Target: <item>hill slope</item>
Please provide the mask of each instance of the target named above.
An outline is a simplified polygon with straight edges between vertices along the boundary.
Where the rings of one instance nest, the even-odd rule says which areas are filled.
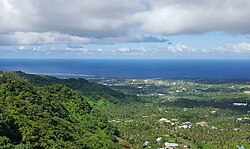
[[[109,125],[105,116],[100,113],[96,108],[91,106],[84,97],[77,92],[63,85],[50,85],[42,87],[34,86],[13,73],[6,73],[0,72],[0,146],[3,148],[77,148],[120,148],[113,135],[117,135],[117,131]],[[44,83],[48,85],[53,83]]]
[[[68,87],[78,91],[79,92],[83,95],[88,97],[92,99],[91,100],[95,101],[102,100],[108,101],[112,103],[128,102],[134,100],[132,101],[138,100],[137,97],[124,94],[124,93],[110,89],[109,87],[90,82],[82,78],[76,79],[77,78],[64,79],[60,79],[55,77],[47,76],[40,76],[31,74],[27,74],[16,70],[15,74],[26,80],[32,84],[36,85],[37,86],[44,86],[54,84],[60,84],[68,86]]]

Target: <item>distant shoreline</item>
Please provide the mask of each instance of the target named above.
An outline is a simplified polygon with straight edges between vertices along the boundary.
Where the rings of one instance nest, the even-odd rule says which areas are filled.
[[[200,79],[224,79],[222,80],[235,79],[246,80],[250,79],[250,60],[123,60],[81,60],[44,60],[38,59],[34,60],[23,60],[11,59],[6,60],[0,59],[0,70],[9,71],[22,71],[28,73],[46,75],[56,76],[60,77],[89,78],[99,78],[132,79]]]
[[[61,79],[67,79],[74,78],[78,79],[81,78],[89,80],[126,80],[183,80],[188,81],[186,80],[192,81],[196,81],[206,83],[212,83],[210,82],[217,83],[235,83],[250,84],[250,79],[236,79],[238,78],[232,79],[225,79],[207,78],[130,78],[112,77],[108,77],[93,75],[76,74],[62,73],[40,73],[24,72],[24,73],[37,75],[44,76],[48,76],[55,77]]]

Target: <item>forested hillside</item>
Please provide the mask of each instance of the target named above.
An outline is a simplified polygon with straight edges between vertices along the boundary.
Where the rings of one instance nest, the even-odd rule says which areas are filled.
[[[72,89],[76,90],[82,94],[89,97],[93,101],[103,100],[108,101],[112,103],[128,102],[131,101],[140,100],[135,96],[131,96],[118,91],[113,90],[106,86],[105,86],[90,82],[84,79],[80,78],[76,79],[77,78],[64,79],[60,79],[55,77],[49,76],[40,76],[31,74],[27,74],[16,70],[15,74],[26,80],[32,84],[36,85],[37,86],[44,86],[54,84],[61,84],[69,87]]]
[[[15,73],[8,73],[0,72],[0,144],[1,148],[26,148],[24,149],[33,148],[103,148],[120,148],[113,135],[118,135],[116,129],[111,127],[107,121],[106,117],[97,109],[89,104],[86,97],[64,85],[60,84],[55,84],[59,80],[55,78],[44,78],[33,76],[29,78],[32,84],[22,78]],[[93,89],[87,87],[91,83],[86,83],[86,89],[85,95],[94,95],[94,93],[86,94]],[[111,97],[116,95],[110,95]],[[82,82],[87,81],[81,80]]]
[[[133,79],[123,80],[119,79],[114,82],[107,80],[102,80],[98,83],[104,83],[108,86],[93,83],[83,79],[60,79],[55,77],[34,75],[21,72],[11,72],[13,73],[0,72],[0,148],[10,149],[14,148],[19,149],[47,148],[94,149],[131,148],[131,149],[150,148],[164,148],[168,142],[178,144],[180,149],[185,147],[211,149],[211,148],[226,149],[242,146],[249,149],[250,143],[249,139],[250,117],[249,105],[250,97],[250,86],[247,82],[241,84],[237,82],[225,83],[202,83],[198,83],[198,81],[186,80]]]

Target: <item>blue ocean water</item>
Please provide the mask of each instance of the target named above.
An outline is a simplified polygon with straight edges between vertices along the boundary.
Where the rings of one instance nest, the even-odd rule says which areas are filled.
[[[17,70],[29,73],[47,74],[52,75],[58,74],[79,75],[89,75],[107,77],[130,78],[202,78],[231,79],[250,78],[250,60],[99,60],[63,60],[41,59],[0,59],[0,70],[7,71],[17,71]]]

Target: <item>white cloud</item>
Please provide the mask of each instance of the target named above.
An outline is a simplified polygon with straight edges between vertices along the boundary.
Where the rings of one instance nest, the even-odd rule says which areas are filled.
[[[100,48],[95,51],[97,52],[103,52],[103,49],[100,49]]]
[[[121,47],[123,48],[119,48],[115,50],[113,50],[113,52],[118,53],[125,53],[136,54],[140,54],[148,52],[148,50],[143,47],[135,48]]]
[[[147,11],[139,12],[134,15],[133,19],[142,25],[142,30],[153,33],[160,34],[177,34],[196,33],[200,33],[214,31],[222,31],[234,33],[250,33],[250,19],[248,19],[250,12],[250,0],[158,0],[156,1],[151,1],[151,9]]]
[[[23,32],[27,31],[32,32],[47,32],[54,31],[72,35],[98,37],[114,36],[127,33],[129,27],[127,19],[130,15],[144,8],[144,5],[138,0],[131,2],[126,1],[128,0],[108,0],[110,1],[96,0],[87,1],[79,0],[74,0],[74,3],[70,0],[21,0],[0,0],[0,32]]]
[[[188,54],[186,53],[195,54],[193,53],[207,54],[211,53],[216,54],[243,54],[250,53],[250,43],[246,42],[241,42],[243,43],[226,43],[225,45],[216,47],[215,48],[211,48],[203,49],[205,48],[200,49],[191,47],[184,44],[178,43],[174,45],[170,45],[167,47],[167,51],[173,53],[182,54],[180,53]]]
[[[68,52],[73,53],[71,54],[75,53],[79,53],[77,54],[81,53],[85,53],[89,51],[88,49],[84,48],[65,48],[65,51]]]
[[[123,43],[140,42],[157,42],[161,43],[165,42],[169,42],[170,41],[166,38],[148,35],[134,34],[129,34],[127,35],[120,36],[114,37],[110,37],[100,38],[92,39],[92,43],[99,44],[108,44]]]
[[[25,50],[27,48],[24,46],[20,46],[16,48],[19,50]]]
[[[225,49],[226,48],[232,51],[232,52],[241,53],[250,53],[250,43],[244,42],[240,43],[228,43],[225,45]]]
[[[164,38],[160,38],[156,35],[183,34],[187,34],[217,31],[248,34],[250,33],[250,19],[248,19],[250,12],[250,0],[129,0],[111,0],[107,1],[99,0],[74,0],[74,2],[71,0],[0,0],[0,44],[33,44],[56,43],[83,43],[106,44],[133,42],[169,42]]]
[[[137,51],[142,52],[148,52],[148,50],[143,47],[139,47],[141,48],[137,48]]]
[[[41,50],[41,46],[35,46],[37,47],[33,47],[32,50],[35,51],[40,51]]]
[[[194,53],[199,51],[195,49],[186,45],[179,43],[174,45],[169,45],[167,48],[169,52],[174,53]]]
[[[42,44],[61,43],[90,43],[91,40],[88,38],[81,37],[68,35],[69,34],[63,34],[56,32],[45,32],[41,33],[35,32],[14,32],[16,33],[4,34],[0,34],[0,44],[17,44],[21,45],[36,44]]]
[[[119,48],[114,51],[116,52],[127,53],[131,51],[131,49],[129,48],[123,47],[125,48]]]

